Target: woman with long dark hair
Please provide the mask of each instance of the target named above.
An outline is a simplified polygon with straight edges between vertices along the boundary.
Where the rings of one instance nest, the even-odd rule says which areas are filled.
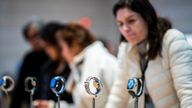
[[[188,108],[192,107],[192,48],[186,40],[185,36],[179,31],[175,29],[172,29],[171,23],[167,19],[159,17],[157,15],[154,8],[148,0],[120,0],[113,6],[113,13],[117,22],[118,27],[121,34],[121,43],[119,47],[118,59],[120,67],[120,71],[112,88],[106,108],[123,108],[127,107],[131,108],[132,105],[142,108],[142,107],[151,108],[155,107],[158,108]],[[134,104],[135,100],[139,103]]]

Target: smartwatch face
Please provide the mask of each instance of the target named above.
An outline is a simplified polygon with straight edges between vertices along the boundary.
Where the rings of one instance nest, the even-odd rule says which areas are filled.
[[[4,80],[2,79],[0,79],[0,87],[3,86],[4,82]]]
[[[98,81],[93,79],[91,79],[89,84],[90,92],[93,94],[97,94],[100,90],[100,85]]]
[[[34,77],[27,77],[25,80],[25,91],[30,92],[34,90],[35,90],[37,82],[37,79]]]
[[[52,79],[50,83],[50,88],[54,88],[56,84],[56,80],[54,79]]]
[[[0,88],[4,91],[9,92],[13,90],[15,85],[13,78],[9,76],[3,76],[1,80],[0,78]]]
[[[86,80],[85,84],[85,88],[88,93],[88,94],[95,95],[96,95],[101,91],[102,85],[99,79],[95,77],[90,77]]]
[[[60,94],[64,92],[65,86],[65,81],[63,77],[57,76],[53,78],[52,78],[50,82],[50,87],[55,94]]]
[[[127,89],[128,88],[129,89],[133,89],[133,88],[135,84],[134,80],[129,80],[128,85]]]
[[[127,88],[130,94],[134,97],[138,97],[142,95],[143,91],[143,83],[141,79],[142,78],[133,78],[128,80]]]

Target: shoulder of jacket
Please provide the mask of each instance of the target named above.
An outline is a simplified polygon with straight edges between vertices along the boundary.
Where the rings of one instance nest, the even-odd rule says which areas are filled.
[[[187,40],[187,39],[183,33],[175,29],[169,29],[165,34],[164,36],[163,47],[167,49],[166,51],[167,51],[171,54],[175,54],[180,52],[183,51],[192,50],[192,47],[191,46]]]
[[[181,40],[186,40],[186,38],[183,33],[176,29],[168,29],[166,33],[164,35],[164,39],[163,40],[165,45],[170,46],[170,44],[176,41]]]

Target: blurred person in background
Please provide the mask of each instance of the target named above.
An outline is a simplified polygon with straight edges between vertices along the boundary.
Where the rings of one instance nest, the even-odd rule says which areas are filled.
[[[95,37],[90,33],[90,31],[78,24],[72,23],[68,24],[66,24],[66,28],[59,30],[56,34],[57,39],[60,46],[62,50],[62,55],[66,60],[70,66],[72,73],[72,77],[70,77],[74,83],[71,84],[73,84],[71,88],[72,93],[74,98],[75,108],[91,108],[92,106],[92,96],[89,95],[86,91],[84,87],[84,81],[90,76],[99,78],[103,83],[103,87],[100,94],[97,95],[96,102],[96,106],[99,108],[104,108],[105,104],[107,101],[111,86],[112,86],[115,74],[117,71],[117,62],[115,56],[114,56],[108,52],[108,51],[100,41],[96,41]]]
[[[98,41],[101,41],[103,43],[104,47],[106,47],[109,52],[114,55],[116,55],[113,47],[110,41],[105,38],[101,37],[103,38],[99,37],[101,38],[98,38]]]
[[[41,76],[40,84],[38,89],[36,90],[40,92],[40,93],[39,97],[34,101],[36,108],[52,108],[54,107],[57,100],[57,98],[55,94],[52,91],[49,86],[50,81],[53,77],[58,76],[62,76],[65,80],[66,82],[68,79],[69,74],[70,76],[70,70],[68,64],[64,61],[66,60],[61,57],[61,51],[57,44],[55,37],[55,34],[57,30],[64,27],[64,25],[58,22],[48,22],[42,29],[41,34],[41,38],[43,39],[45,47],[44,48],[46,53],[49,57],[50,58],[44,65],[42,69]],[[61,94],[60,99],[65,102],[69,106],[73,104],[73,101],[71,93],[70,93],[65,90],[64,93]]]
[[[118,0],[118,2],[114,5],[113,9],[113,13],[115,17],[121,36],[122,41],[119,47],[118,57],[119,63],[120,71],[117,76],[115,81],[107,104],[107,108],[132,108],[138,106],[138,108],[192,108],[192,48],[187,41],[183,33],[177,30],[172,28],[170,21],[164,18],[157,16],[156,12],[149,0]],[[131,94],[128,93],[127,86],[131,89],[137,89],[133,82],[128,84],[128,81],[134,78],[142,80],[141,86],[143,86],[142,94],[139,98],[138,104],[134,104],[136,98],[132,90],[131,90]]]
[[[40,32],[42,27],[44,23],[41,18],[36,17],[32,17],[24,26],[22,30],[22,32],[24,39],[28,42],[31,47],[31,50],[26,53],[20,68],[19,71],[18,80],[15,87],[16,87],[12,96],[12,101],[10,107],[11,108],[22,108],[22,106],[29,107],[29,105],[30,93],[29,93],[25,91],[24,82],[27,76],[28,78],[29,76],[39,78],[40,72],[42,65],[46,62],[48,58],[44,51],[43,50],[43,43],[41,39],[40,38]],[[36,97],[37,95],[33,96]]]

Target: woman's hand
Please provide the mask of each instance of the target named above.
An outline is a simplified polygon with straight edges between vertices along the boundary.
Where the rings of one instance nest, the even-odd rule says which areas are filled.
[[[51,108],[52,105],[50,105],[51,101],[47,100],[35,100],[34,103],[35,108]]]

